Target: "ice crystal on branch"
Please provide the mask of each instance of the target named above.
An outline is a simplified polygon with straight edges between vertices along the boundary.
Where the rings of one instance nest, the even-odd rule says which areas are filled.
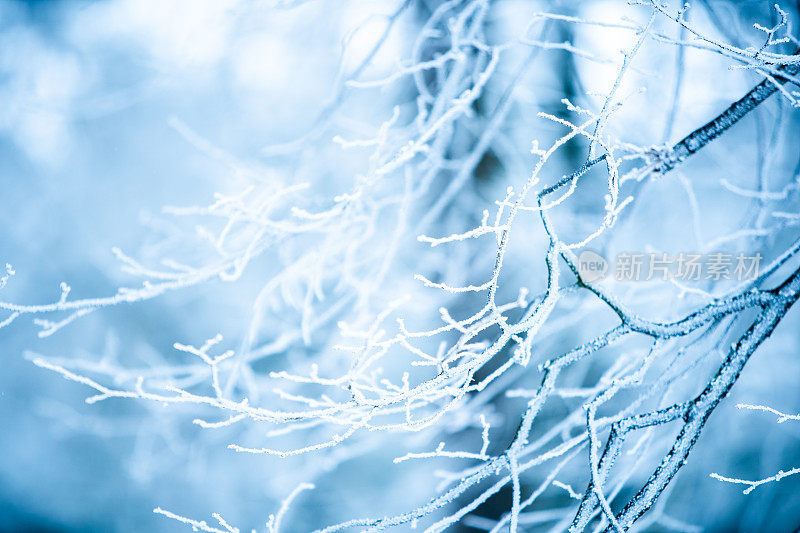
[[[792,405],[792,394],[774,395],[773,380],[789,390],[798,374],[779,370],[795,352],[791,310],[800,296],[797,131],[797,6],[751,6],[738,12],[722,1],[676,4],[658,1],[565,4],[478,0],[404,0],[381,2],[274,2],[196,9],[224,28],[214,56],[202,61],[158,31],[164,45],[150,50],[155,64],[171,66],[154,74],[153,85],[171,91],[169,72],[198,84],[222,83],[213,99],[234,98],[243,133],[218,127],[173,103],[163,121],[197,171],[214,165],[214,192],[199,203],[187,177],[159,213],[145,219],[156,231],[144,244],[113,247],[111,254],[124,274],[110,288],[76,279],[44,294],[9,293],[18,281],[10,264],[0,279],[3,332],[32,322],[41,338],[91,337],[96,325],[123,332],[98,350],[71,343],[29,346],[28,359],[87,392],[85,407],[49,408],[62,423],[132,440],[131,471],[174,475],[192,488],[186,497],[155,503],[155,513],[198,531],[376,530],[417,527],[433,532],[467,526],[488,531],[593,531],[726,529],[737,519],[734,500],[699,509],[685,502],[736,483],[750,497],[789,498],[798,469],[779,466],[755,474],[755,458],[740,474],[726,450],[769,454],[750,426],[724,439],[717,420],[744,420],[725,399],[744,388],[738,408],[772,413],[780,425],[798,418],[767,405]],[[191,504],[207,471],[225,481],[212,509],[200,512]],[[748,528],[788,524],[797,517],[753,512]],[[701,472],[696,490],[681,479]],[[292,27],[280,32],[270,16]],[[789,447],[779,457],[796,460]],[[746,271],[743,258],[758,258]]]

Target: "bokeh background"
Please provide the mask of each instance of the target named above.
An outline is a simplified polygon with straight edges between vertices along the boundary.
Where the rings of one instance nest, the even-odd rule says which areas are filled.
[[[136,280],[122,271],[112,246],[144,259],[170,249],[193,225],[164,214],[163,206],[209,205],[216,191],[232,192],[251,178],[312,181],[311,197],[326,198],[348,191],[366,163],[363,152],[339,151],[328,157],[336,129],[322,131],[318,160],[302,162],[263,149],[308,134],[335,91],[338,74],[359,64],[400,2],[373,0],[282,2],[226,0],[4,1],[0,1],[0,261],[12,264],[17,273],[1,292],[3,302],[42,303],[58,300],[60,281],[71,284],[73,298],[105,296]],[[185,526],[152,514],[157,506],[206,521],[214,511],[243,528],[263,528],[268,516],[300,481],[314,479],[318,489],[295,500],[288,531],[304,531],[340,520],[401,510],[426,500],[431,484],[422,465],[391,466],[391,458],[406,452],[400,442],[365,440],[340,456],[303,456],[285,460],[232,453],[227,435],[203,433],[184,414],[159,406],[117,401],[86,406],[87,389],[31,364],[30,354],[93,360],[116,356],[138,367],[171,351],[174,341],[197,343],[220,332],[226,348],[237,348],[246,335],[253,299],[275,259],[268,253],[234,285],[218,280],[144,301],[100,310],[43,339],[28,316],[0,330],[0,530],[10,531],[181,531]],[[708,478],[710,472],[755,479],[800,464],[800,425],[735,410],[735,402],[762,403],[792,413],[800,406],[797,309],[750,364],[731,398],[718,410],[669,498],[672,515],[712,531],[779,531],[800,525],[797,475],[743,497],[740,489]],[[679,172],[713,179],[694,183],[703,219],[699,239],[685,191],[676,177],[649,183],[628,224],[619,227],[607,250],[690,250],[737,229],[750,202],[720,187],[720,178],[750,188],[767,171],[776,190],[796,177],[798,116],[788,102],[776,97]],[[500,135],[466,187],[469,195],[426,231],[436,236],[463,229],[481,216],[475,206],[503,198],[506,186],[523,182],[532,170],[531,141],[553,139],[561,130],[536,116],[541,111],[570,117],[560,100],[566,97],[597,111],[636,35],[623,29],[555,23],[549,40],[570,42],[604,60],[596,63],[562,51],[542,51],[513,92],[514,103]],[[672,128],[666,129],[676,65],[674,49],[652,40],[640,51],[635,68],[619,90],[627,99],[608,127],[623,140],[645,146],[674,141],[715,115],[761,79],[716,54],[688,48],[684,58],[682,95]],[[644,8],[614,1],[550,2],[496,1],[485,24],[489,41],[520,34],[536,10],[609,21],[646,20]],[[430,258],[412,234],[405,252],[389,274],[386,294],[376,293],[381,303],[400,293],[411,294],[424,317],[436,315],[441,297],[413,282],[411,273],[448,264],[464,278],[481,275],[494,256],[478,259],[475,250]],[[751,25],[775,19],[768,3],[710,1],[692,9],[692,21],[720,40],[756,45],[762,37]],[[336,124],[350,138],[374,128],[416,97],[404,80],[387,87],[348,92]],[[393,73],[407,57],[425,19],[440,2],[418,0],[404,13],[360,79],[376,79]],[[509,279],[540,287],[545,275],[540,263],[532,274],[529,260],[540,261],[544,237],[531,231],[508,256]],[[517,72],[523,50],[506,54],[476,108],[478,129]],[[603,205],[588,195],[557,216],[567,234],[588,227]],[[765,239],[734,244],[733,249],[760,250],[772,258],[791,240],[791,229]],[[583,163],[586,145],[575,144],[554,159],[553,177]],[[323,331],[310,346],[289,349],[278,357],[319,355],[334,341]],[[639,309],[659,311],[676,298],[673,286],[639,300]],[[580,331],[560,340],[562,350],[582,338]],[[444,180],[431,188],[429,206],[446,186]],[[427,447],[427,433],[416,440],[417,450]],[[797,5],[783,6],[797,22]],[[665,24],[660,30],[676,37],[677,29]],[[283,368],[284,358],[267,368]]]

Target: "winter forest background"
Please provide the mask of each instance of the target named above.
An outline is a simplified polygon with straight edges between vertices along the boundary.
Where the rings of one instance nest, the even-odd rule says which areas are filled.
[[[0,178],[0,319],[0,529],[7,531],[375,531],[794,531],[800,524],[800,370],[798,322],[800,219],[798,2],[749,2],[442,0],[5,1],[0,2]]]

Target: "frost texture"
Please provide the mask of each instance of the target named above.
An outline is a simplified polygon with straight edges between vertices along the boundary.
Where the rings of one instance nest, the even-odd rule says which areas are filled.
[[[100,530],[299,531],[365,530],[606,531],[787,530],[800,520],[794,497],[799,481],[796,303],[800,293],[798,102],[797,5],[709,1],[690,6],[657,1],[560,3],[475,0],[188,2],[111,1],[102,3],[1,3],[5,167],[0,330],[7,348],[3,378],[2,526]],[[699,279],[677,280],[652,272],[638,280],[586,275],[579,257],[587,251],[596,259],[706,255],[719,263]],[[718,269],[723,257],[762,257],[758,271],[740,280]]]

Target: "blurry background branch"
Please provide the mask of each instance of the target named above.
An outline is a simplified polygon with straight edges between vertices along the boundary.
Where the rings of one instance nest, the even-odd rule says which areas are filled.
[[[206,531],[335,531],[419,527],[431,532],[470,527],[485,531],[780,530],[796,526],[797,511],[786,504],[800,483],[793,421],[799,400],[795,301],[800,293],[798,106],[797,4],[781,3],[545,2],[429,0],[174,3],[114,0],[89,4],[0,2],[5,108],[0,126],[4,151],[4,239],[0,328],[9,357],[1,379],[4,418],[17,429],[0,441],[0,493],[7,500],[0,528],[21,529],[31,520],[68,529],[194,529]],[[736,411],[737,403],[778,417]]]

